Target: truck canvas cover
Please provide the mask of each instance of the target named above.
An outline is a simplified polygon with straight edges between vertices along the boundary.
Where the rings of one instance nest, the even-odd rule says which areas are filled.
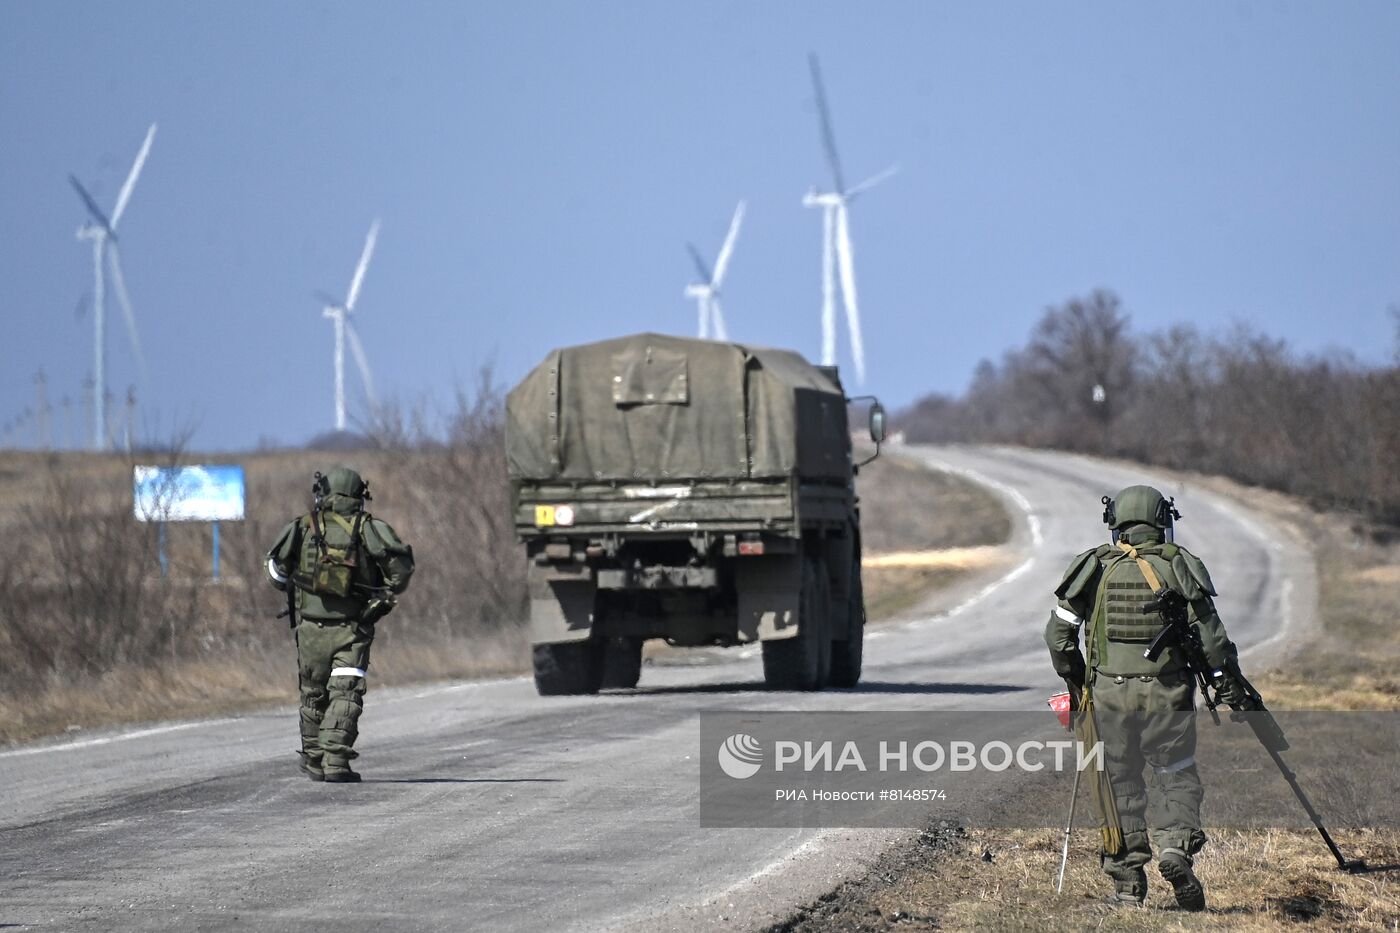
[[[577,482],[780,478],[795,474],[814,479],[845,479],[850,475],[845,396],[834,380],[795,352],[652,334],[642,334],[552,351],[507,397],[506,443],[509,472],[513,480]]]

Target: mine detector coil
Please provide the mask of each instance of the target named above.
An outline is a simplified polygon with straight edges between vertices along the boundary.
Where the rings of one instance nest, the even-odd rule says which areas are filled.
[[[1204,649],[1199,632],[1189,621],[1187,600],[1180,594],[1163,585],[1150,566],[1129,547],[1120,542],[1119,547],[1137,560],[1154,591],[1154,599],[1142,605],[1140,610],[1144,615],[1157,613],[1165,624],[1143,654],[1146,659],[1155,662],[1167,647],[1175,647],[1180,651],[1200,689],[1202,697],[1215,724],[1221,724],[1217,709],[1220,702],[1218,694],[1226,672],[1212,669]],[[1247,723],[1269,755],[1302,806],[1341,870],[1354,873],[1366,870],[1365,860],[1345,858],[1291,769],[1280,754],[1290,747],[1283,731],[1265,705],[1261,696],[1237,668],[1232,668],[1227,675],[1241,686],[1244,696],[1243,701],[1231,704],[1231,721]]]

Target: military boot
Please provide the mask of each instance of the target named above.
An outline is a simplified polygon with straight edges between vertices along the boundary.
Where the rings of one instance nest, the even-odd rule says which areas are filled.
[[[338,768],[332,769],[328,768],[323,771],[323,780],[330,783],[357,783],[361,782],[361,775],[350,768],[347,763],[343,768]]]
[[[1206,901],[1202,884],[1192,870],[1192,859],[1183,853],[1173,850],[1163,852],[1159,864],[1159,870],[1163,878],[1172,885],[1178,906],[1185,911],[1196,912],[1203,911],[1206,907]]]
[[[320,758],[311,756],[305,751],[298,752],[300,760],[299,768],[310,780],[318,782],[325,780]]]
[[[1145,870],[1139,867],[1121,869],[1112,874],[1115,892],[1109,902],[1112,907],[1141,907],[1145,901],[1147,890],[1147,879]]]

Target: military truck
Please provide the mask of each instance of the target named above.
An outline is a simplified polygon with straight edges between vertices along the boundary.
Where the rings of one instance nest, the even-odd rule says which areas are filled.
[[[816,367],[794,352],[648,333],[552,351],[507,397],[506,444],[515,526],[527,554],[534,678],[541,695],[593,694],[603,687],[634,688],[640,677],[643,642],[659,638],[674,646],[728,646],[761,643],[765,684],[781,691],[854,686],[860,678],[865,616],[860,574],[861,538],[847,400],[835,367]],[[870,437],[878,446],[884,435],[884,411],[870,396]]]

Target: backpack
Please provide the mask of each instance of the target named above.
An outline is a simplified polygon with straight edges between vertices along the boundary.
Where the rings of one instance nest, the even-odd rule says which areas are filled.
[[[360,530],[366,516],[364,512],[357,513],[353,522],[330,510],[314,510],[305,517],[316,551],[316,557],[310,571],[301,570],[300,561],[292,576],[293,583],[307,592],[319,596],[350,597],[363,560]],[[318,519],[318,514],[325,516],[342,528],[349,536],[349,544],[333,545],[327,541],[323,525]]]

